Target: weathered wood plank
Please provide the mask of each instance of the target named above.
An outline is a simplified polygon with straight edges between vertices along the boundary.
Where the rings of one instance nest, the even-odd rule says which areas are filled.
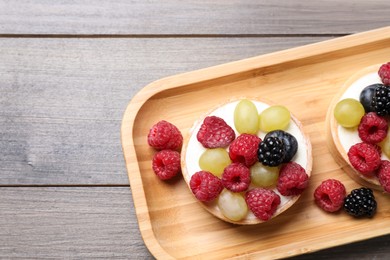
[[[128,184],[120,142],[120,126],[123,112],[133,95],[145,85],[162,77],[257,55],[321,40],[326,38],[305,37],[301,38],[233,38],[125,39],[34,39],[6,38],[0,39],[0,173],[0,185],[67,184]]]
[[[117,258],[126,259],[142,259],[152,257],[142,241],[134,211],[130,191],[127,187],[107,188],[90,187],[88,188],[0,188],[0,258],[5,259],[15,258],[24,259],[28,258],[39,259],[47,258],[68,259],[102,258],[109,259]]]
[[[140,236],[131,197],[131,191],[126,187],[54,187],[48,188],[40,187],[28,188],[15,187],[11,188],[0,188],[0,259],[24,259],[28,258],[39,259],[94,259],[98,258],[113,259],[153,259]],[[390,236],[385,236],[357,243],[325,250],[312,254],[300,256],[292,259],[386,259],[390,253]]]
[[[56,2],[45,0],[32,1],[22,0],[14,1],[0,0],[0,34],[85,34],[89,35],[98,34],[133,34],[137,35],[152,34],[158,35],[163,34],[209,34],[213,35],[220,34],[344,34],[373,29],[389,25],[388,12],[390,8],[390,2],[386,0],[368,1],[364,0],[326,1],[307,1],[303,0],[285,1],[271,1],[263,0],[259,1],[243,0],[215,1],[211,0],[197,1],[187,1],[171,0],[162,2],[157,0],[149,1],[136,0],[104,1],[95,0],[89,1],[66,1]]]

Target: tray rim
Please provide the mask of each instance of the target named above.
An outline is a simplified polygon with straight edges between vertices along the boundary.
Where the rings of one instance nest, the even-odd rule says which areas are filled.
[[[353,34],[319,42],[274,52],[223,64],[179,74],[162,78],[152,82],[144,87],[134,95],[128,104],[123,114],[120,131],[120,137],[122,148],[134,204],[136,214],[142,239],[151,254],[157,258],[174,259],[160,244],[153,231],[152,223],[149,214],[145,192],[142,185],[141,175],[136,155],[133,138],[134,121],[139,111],[146,102],[155,95],[166,90],[170,90],[201,82],[224,77],[235,74],[238,74],[265,67],[273,66],[291,61],[307,58],[314,56],[333,52],[352,47],[389,39],[390,31],[390,26]],[[300,250],[279,255],[276,257],[288,257],[305,253],[313,252],[318,250],[349,243],[347,242],[338,244],[327,242],[307,249],[303,252]],[[141,188],[135,192],[131,187],[136,186]],[[254,251],[246,256],[253,256]],[[368,236],[360,240],[372,238]],[[142,208],[146,213],[142,213]]]

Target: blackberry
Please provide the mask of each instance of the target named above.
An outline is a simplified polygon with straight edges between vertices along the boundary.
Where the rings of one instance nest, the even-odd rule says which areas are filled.
[[[296,153],[298,148],[298,144],[297,140],[294,136],[289,133],[282,130],[273,130],[275,131],[268,132],[265,137],[266,138],[270,136],[279,138],[279,139],[283,141],[286,153],[284,158],[282,163],[286,163],[292,160]]]
[[[377,206],[374,195],[371,189],[362,187],[362,188],[352,190],[352,192],[345,198],[343,207],[346,212],[351,215],[355,217],[371,217],[375,214]]]
[[[383,85],[379,85],[379,86],[375,88],[375,90],[372,101],[372,107],[377,114],[381,116],[385,116],[390,114],[390,88]]]
[[[286,153],[285,146],[283,142],[283,141],[276,137],[267,137],[261,142],[260,142],[257,155],[258,159],[262,164],[267,166],[274,167],[280,165],[283,161],[285,157]]]

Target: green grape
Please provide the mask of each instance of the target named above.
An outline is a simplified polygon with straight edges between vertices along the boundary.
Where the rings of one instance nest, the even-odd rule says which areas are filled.
[[[358,126],[361,120],[361,119],[364,115],[365,111],[363,106],[360,102],[356,100],[351,98],[347,98],[340,101],[336,104],[334,111],[334,115],[337,122],[342,126],[348,128],[354,127]]]
[[[213,149],[206,149],[206,151],[200,156],[199,161],[199,165],[202,170],[208,171],[215,175],[219,177],[221,176],[225,167],[231,164],[231,161],[228,153],[225,149],[221,148],[215,148]]]
[[[248,211],[248,207],[242,194],[240,193],[235,193],[230,191],[226,189],[224,189],[219,196],[217,204],[223,215],[227,218],[233,221],[238,221],[242,219],[247,215]]]
[[[277,105],[273,106],[271,106],[264,110],[259,116],[259,129],[264,132],[269,132],[275,130],[286,130],[290,122],[291,116],[289,111],[286,107]]]
[[[242,99],[237,105],[234,111],[234,124],[236,129],[239,133],[256,134],[258,130],[258,112],[256,107],[252,101],[246,99]]]
[[[388,134],[387,136],[380,144],[382,152],[389,158],[390,158],[390,138]]]
[[[277,167],[270,167],[266,166],[259,162],[256,162],[250,169],[251,174],[251,178],[252,184],[253,184],[260,187],[268,187],[276,185],[279,175],[279,168]]]

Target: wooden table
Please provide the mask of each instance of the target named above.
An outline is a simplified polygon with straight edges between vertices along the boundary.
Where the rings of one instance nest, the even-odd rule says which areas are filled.
[[[307,1],[297,0],[271,3],[267,1],[206,1],[196,4],[185,1],[96,1],[0,1],[0,258],[117,258],[138,259],[153,258],[144,244],[139,231],[120,142],[120,126],[124,110],[134,94],[150,82],[166,76],[333,38],[390,25],[390,4],[389,0],[367,1]],[[390,235],[295,257],[295,259],[330,258],[364,259],[383,258],[390,254]]]

